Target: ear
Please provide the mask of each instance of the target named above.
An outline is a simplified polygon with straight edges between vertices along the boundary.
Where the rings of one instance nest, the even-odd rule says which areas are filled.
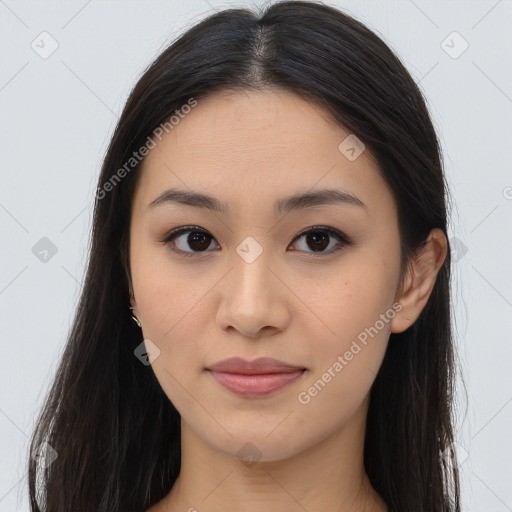
[[[414,255],[408,267],[402,288],[396,298],[403,307],[391,321],[391,332],[396,333],[403,332],[414,323],[427,303],[436,281],[437,275],[446,258],[448,247],[446,236],[441,229],[435,228],[430,232],[425,244],[418,253]]]

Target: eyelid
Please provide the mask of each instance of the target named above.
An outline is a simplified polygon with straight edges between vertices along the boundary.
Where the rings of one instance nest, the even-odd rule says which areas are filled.
[[[353,245],[351,238],[341,231],[335,228],[325,225],[315,225],[307,228],[302,231],[295,236],[290,243],[290,245],[307,234],[317,232],[324,232],[336,239],[338,243],[337,247],[326,252],[320,252],[296,251],[299,252],[305,252],[307,256],[315,258],[324,256],[325,257],[337,252],[347,246]],[[173,229],[158,241],[168,246],[174,239],[183,234],[189,232],[195,232],[204,233],[211,236],[213,240],[217,239],[208,231],[198,226],[192,225],[186,225]],[[212,251],[193,252],[195,251],[185,251],[178,249],[170,249],[174,252],[187,257],[201,257]]]
[[[348,244],[352,243],[349,237],[339,230],[326,225],[315,225],[305,229],[295,236],[292,242],[303,236],[312,232],[318,232],[320,231],[325,232],[335,237],[342,242]]]

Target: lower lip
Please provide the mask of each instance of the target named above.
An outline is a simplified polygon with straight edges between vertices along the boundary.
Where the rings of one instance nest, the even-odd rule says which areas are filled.
[[[247,397],[259,397],[268,395],[278,390],[300,378],[306,370],[298,370],[293,372],[249,375],[209,371],[212,375],[219,383],[232,392],[240,396]]]

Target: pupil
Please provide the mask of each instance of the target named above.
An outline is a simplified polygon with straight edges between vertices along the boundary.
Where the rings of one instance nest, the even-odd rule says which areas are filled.
[[[312,233],[314,234],[308,234],[307,237],[308,244],[311,239],[312,239],[314,244],[318,244],[323,239],[324,242],[327,240],[328,236],[326,233]],[[327,244],[329,243],[323,243],[321,248],[319,249],[322,250],[329,245]]]
[[[209,242],[204,245],[205,240],[207,239],[207,235],[203,233],[201,233],[195,232],[188,235],[187,241],[189,245],[192,249],[200,251],[203,250],[207,249],[209,245]],[[200,246],[198,247],[193,247],[196,242]],[[201,246],[201,241],[203,242],[203,246]]]

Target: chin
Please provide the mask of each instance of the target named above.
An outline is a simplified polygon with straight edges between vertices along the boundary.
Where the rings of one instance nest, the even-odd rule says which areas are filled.
[[[212,448],[216,450],[238,459],[249,467],[253,466],[257,462],[274,462],[284,460],[294,456],[304,450],[309,446],[314,444],[314,440],[308,443],[306,439],[297,439],[292,436],[290,431],[284,429],[279,433],[270,429],[266,429],[256,433],[250,431],[253,430],[249,428],[242,432],[235,432],[231,428],[230,433],[234,436],[232,437],[226,434],[222,439],[211,437],[211,430],[207,439],[204,439]],[[268,432],[273,432],[269,435],[268,436]]]

